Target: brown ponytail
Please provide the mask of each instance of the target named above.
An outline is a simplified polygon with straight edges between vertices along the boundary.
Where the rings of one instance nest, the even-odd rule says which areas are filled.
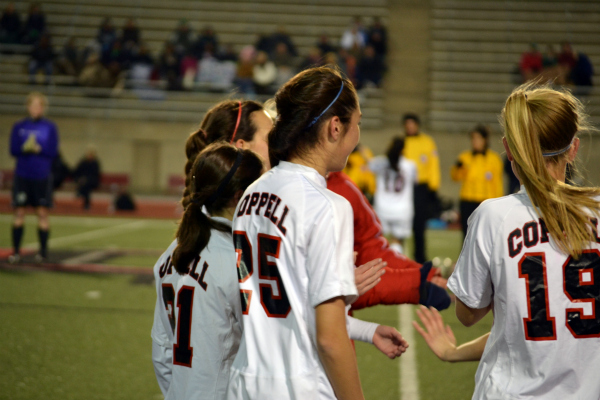
[[[235,207],[235,203],[242,192],[253,182],[260,177],[263,167],[260,157],[250,150],[238,150],[233,146],[223,142],[210,145],[197,156],[189,171],[187,179],[190,184],[185,188],[189,192],[182,202],[186,208],[178,228],[176,236],[178,243],[173,253],[173,265],[180,274],[186,273],[192,260],[205,248],[209,241],[212,229],[224,232],[230,232],[230,228],[209,218],[202,210],[203,205],[211,215],[215,215],[230,207]],[[241,153],[239,166],[226,184],[224,180]]]
[[[538,213],[544,220],[549,232],[561,251],[577,258],[593,238],[593,229],[588,212],[599,216],[600,204],[595,198],[600,194],[600,188],[582,187],[575,187],[558,181],[552,177],[547,168],[547,163],[557,163],[567,156],[567,151],[545,158],[542,153],[551,154],[566,149],[572,142],[577,132],[588,129],[581,103],[570,93],[556,91],[546,86],[536,87],[532,84],[526,84],[514,90],[507,100],[501,118],[508,146],[515,160],[515,168],[530,198]]]
[[[319,140],[319,134],[322,124],[334,116],[338,117],[345,127],[349,123],[353,112],[358,108],[358,98],[353,84],[336,69],[329,67],[317,67],[302,71],[281,87],[275,96],[275,100],[278,116],[268,138],[270,163],[275,166],[281,161],[285,161],[302,154],[316,145]]]

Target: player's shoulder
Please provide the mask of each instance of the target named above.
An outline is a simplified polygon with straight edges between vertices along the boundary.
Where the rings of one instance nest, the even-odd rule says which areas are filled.
[[[16,121],[13,125],[13,130],[17,129],[27,124],[30,120],[27,118],[23,118],[23,119]]]
[[[507,219],[513,217],[518,210],[527,208],[530,203],[526,193],[521,192],[513,194],[485,200],[479,205],[473,214],[476,219],[480,219],[492,224],[497,228],[500,226],[498,224]]]
[[[153,268],[154,274],[156,278],[158,272],[161,267],[172,254],[174,250],[177,245],[177,239],[174,239],[168,247],[161,255],[156,262]]]

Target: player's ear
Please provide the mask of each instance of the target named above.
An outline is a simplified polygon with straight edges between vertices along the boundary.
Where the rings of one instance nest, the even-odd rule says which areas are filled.
[[[235,141],[234,146],[237,148],[244,149],[248,149],[249,147],[248,142],[242,139],[239,139]]]
[[[507,155],[507,157],[510,162],[514,161],[514,157],[513,157],[508,145],[505,137],[503,137],[502,140],[503,145]]]
[[[341,138],[342,134],[342,125],[340,120],[339,117],[335,116],[328,122],[327,132],[329,141],[336,142]]]

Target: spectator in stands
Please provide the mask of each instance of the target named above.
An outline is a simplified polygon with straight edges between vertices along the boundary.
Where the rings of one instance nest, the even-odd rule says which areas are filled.
[[[144,42],[140,42],[138,51],[133,58],[130,74],[131,79],[134,81],[134,86],[141,87],[141,88],[146,87],[151,78],[154,67],[154,60],[147,46]]]
[[[96,36],[96,40],[100,43],[100,50],[103,55],[108,52],[112,49],[113,42],[117,39],[117,34],[110,18],[106,17],[102,22],[98,31],[98,36]]]
[[[360,24],[355,20],[349,28],[344,32],[340,41],[340,45],[344,50],[356,53],[360,53],[365,46],[366,43],[365,36],[360,29]]]
[[[580,52],[576,54],[576,63],[571,71],[570,78],[571,82],[576,86],[576,95],[588,95],[593,85],[592,79],[594,72],[593,67],[589,58],[586,54]]]
[[[373,47],[377,55],[382,58],[386,56],[387,52],[387,29],[382,25],[380,17],[374,17],[373,24],[369,29],[368,34],[368,38],[367,43]]]
[[[268,53],[269,56],[273,57],[277,48],[279,44],[286,44],[287,50],[293,57],[297,57],[298,53],[296,48],[291,38],[285,29],[284,25],[279,25],[276,31],[271,36],[271,47]]]
[[[324,55],[328,53],[334,52],[337,50],[329,41],[329,37],[326,33],[322,33],[317,43],[317,47],[320,51],[321,49],[321,54]]]
[[[197,40],[193,46],[193,53],[196,58],[200,60],[205,56],[205,52],[210,52],[209,56],[213,56],[218,48],[218,39],[213,29],[210,25],[205,26]]]
[[[253,79],[255,90],[257,94],[274,94],[274,88],[271,86],[274,84],[277,77],[277,69],[274,63],[269,60],[267,53],[261,51],[257,54],[255,63],[253,67]]]
[[[124,49],[120,40],[116,39],[113,43],[112,48],[104,54],[102,62],[108,70],[111,76],[113,82],[113,86],[123,79],[122,72],[130,69],[133,58],[133,53],[128,49]]]
[[[554,67],[558,65],[558,59],[557,54],[554,48],[554,45],[550,44],[549,43],[546,47],[546,51],[544,55],[543,56],[542,64],[544,69],[550,68]]]
[[[357,89],[372,86],[379,87],[384,74],[385,68],[381,57],[376,52],[373,46],[368,45],[365,49],[362,57],[357,67]]]
[[[52,186],[51,170],[52,162],[58,153],[59,141],[57,126],[52,122],[44,118],[44,114],[47,108],[47,97],[39,92],[29,93],[26,101],[29,117],[16,123],[13,127],[10,138],[10,154],[16,158],[16,166],[14,174],[12,203],[15,210],[12,228],[12,240],[14,252],[9,258],[10,263],[20,262],[20,247],[24,232],[25,208],[29,206],[34,207],[38,218],[38,236],[40,244],[40,251],[35,260],[39,262],[46,260],[50,226],[48,216],[49,210],[52,206]]]
[[[340,67],[345,74],[353,83],[355,85],[357,84],[356,77],[357,63],[357,59],[353,53],[343,48],[340,48],[337,56]]]
[[[13,3],[8,3],[0,19],[0,43],[7,44],[16,44],[21,42],[21,20],[19,15],[16,11]]]
[[[46,31],[46,25],[45,16],[42,12],[40,4],[34,3],[30,7],[28,17],[25,24],[23,31],[23,42],[26,44],[35,44],[41,37]]]
[[[195,41],[195,35],[191,29],[187,20],[181,19],[176,29],[172,36],[171,41],[175,47],[175,52],[181,57],[188,53],[187,52],[191,50],[193,45]]]
[[[140,39],[140,29],[136,24],[133,18],[128,18],[122,30],[121,42],[122,42],[124,46],[129,47],[135,47],[139,45]]]
[[[273,61],[277,69],[277,77],[275,81],[276,86],[281,86],[294,76],[296,72],[295,69],[295,60],[293,56],[288,52],[287,45],[282,42],[277,44]]]
[[[80,70],[81,66],[81,60],[80,56],[79,51],[76,45],[76,40],[74,37],[70,37],[66,43],[60,56],[57,61],[57,67],[60,73],[65,74],[71,76],[77,76]]]
[[[231,61],[236,62],[238,61],[238,57],[234,50],[233,45],[229,43],[229,44],[224,45],[219,52],[218,51],[217,58],[221,61]]]
[[[51,43],[49,34],[43,34],[31,53],[31,58],[29,62],[28,70],[31,84],[35,84],[35,76],[40,69],[43,70],[46,76],[45,83],[49,85],[53,70],[53,64],[55,56]]]
[[[167,80],[167,90],[181,90],[180,71],[180,58],[175,50],[175,46],[171,42],[166,42],[162,53],[159,58],[158,67],[161,78]]]
[[[568,76],[570,72],[574,67],[576,63],[576,57],[571,45],[569,42],[566,41],[561,44],[561,52],[558,56],[558,64],[563,67],[565,71],[567,76]]]
[[[523,81],[528,81],[535,78],[542,72],[543,64],[542,54],[540,53],[536,44],[531,43],[528,51],[523,53],[519,64],[519,68]]]
[[[310,47],[307,57],[301,62],[300,67],[301,71],[308,68],[317,67],[323,65],[324,60],[323,59],[322,54],[319,47]],[[334,66],[337,63],[333,63]]]
[[[257,39],[254,45],[255,50],[257,51],[261,51],[265,52],[269,55],[272,51],[273,47],[272,43],[272,39],[270,35],[266,33],[262,33],[260,34],[259,34]]]
[[[100,61],[100,54],[96,52],[91,52],[88,56],[84,65],[79,75],[78,80],[80,85],[90,87],[111,87],[113,83],[109,72]]]
[[[101,173],[100,164],[97,158],[96,150],[93,146],[89,146],[83,159],[79,163],[73,173],[73,177],[77,185],[77,196],[83,198],[83,207],[85,210],[89,210],[91,205],[90,201],[91,193],[93,190],[97,189],[100,183],[100,177]]]
[[[188,51],[182,59],[180,64],[182,81],[182,88],[189,90],[193,88],[198,74],[198,69],[199,65],[198,61],[191,51]]]
[[[245,47],[244,47],[240,53],[235,82],[238,87],[240,92],[251,98],[255,93],[254,83],[253,80],[256,49],[250,45]]]

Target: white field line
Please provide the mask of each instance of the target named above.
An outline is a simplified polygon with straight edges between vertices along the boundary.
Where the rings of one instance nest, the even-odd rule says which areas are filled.
[[[416,350],[414,330],[411,322],[413,319],[413,306],[408,304],[398,306],[400,332],[405,340],[409,343],[410,347],[400,358],[400,368],[399,391],[401,400],[420,400],[416,356]]]
[[[141,220],[132,222],[109,227],[76,234],[49,239],[48,246],[50,248],[66,244],[72,245],[73,244],[101,238],[116,234],[120,234],[125,231],[142,229],[147,226],[147,221]],[[36,243],[30,243],[23,247],[26,249],[38,249],[40,244]]]

